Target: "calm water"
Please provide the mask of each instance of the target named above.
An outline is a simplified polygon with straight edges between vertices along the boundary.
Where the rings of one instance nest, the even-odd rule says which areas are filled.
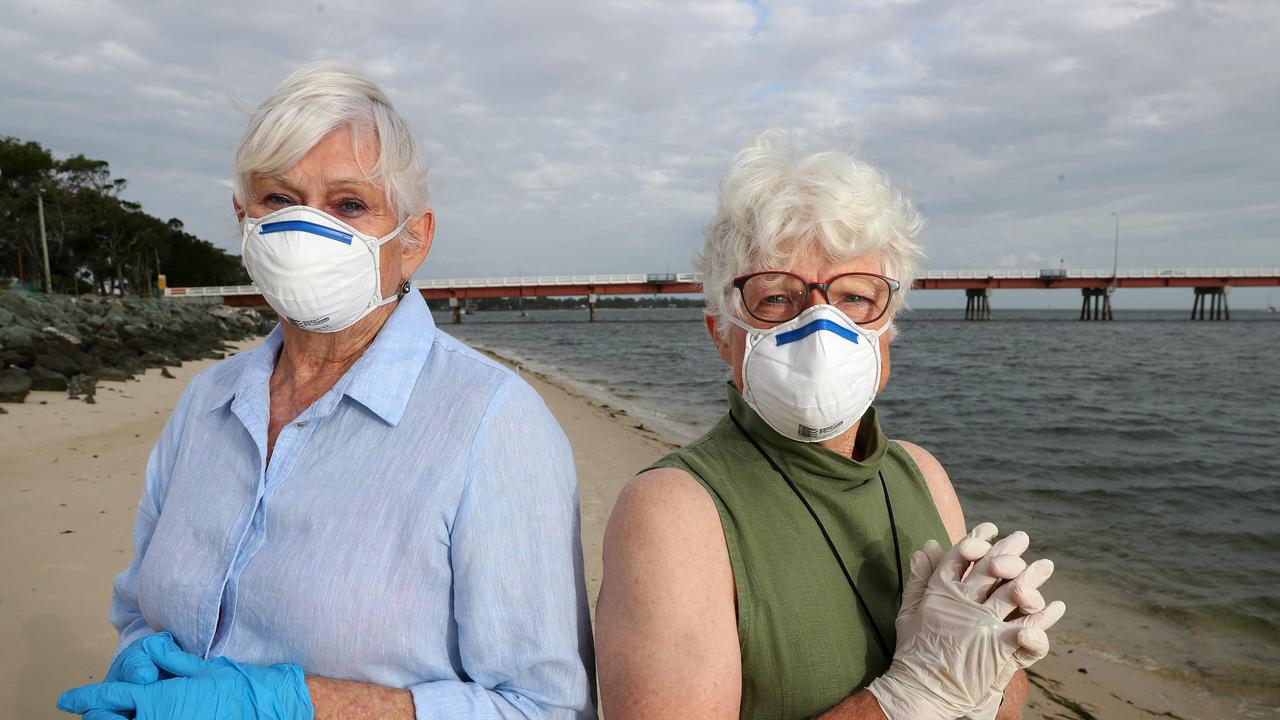
[[[1006,530],[1025,527],[1033,537],[1033,551],[1054,558],[1060,579],[1046,594],[1068,600],[1069,614],[1060,631],[1077,642],[1163,671],[1194,675],[1220,686],[1273,699],[1280,676],[1280,421],[1280,316],[1237,312],[1230,323],[1188,322],[1182,312],[1118,314],[1115,323],[1080,323],[1067,311],[1003,311],[991,322],[964,322],[957,311],[918,311],[900,320],[903,335],[893,346],[893,377],[877,404],[888,435],[911,440],[931,450],[949,471],[971,522],[990,519]],[[598,311],[599,322],[587,324],[585,311],[478,313],[455,327],[439,312],[436,322],[463,340],[559,376],[630,412],[679,441],[696,437],[723,413],[725,368],[706,335],[699,309]]]

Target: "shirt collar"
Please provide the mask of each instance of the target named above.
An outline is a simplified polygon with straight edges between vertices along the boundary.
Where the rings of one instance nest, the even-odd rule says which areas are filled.
[[[398,425],[429,353],[437,331],[425,301],[419,292],[411,292],[398,302],[394,311],[361,357],[335,385],[334,389],[358,402],[391,426]],[[245,365],[234,382],[215,401],[211,409],[219,409],[236,398],[246,401],[256,395],[270,378],[283,343],[283,330],[278,324],[258,346],[246,352]]]
[[[235,398],[248,398],[269,379],[283,343],[283,330],[278,323],[268,334],[259,345],[239,354],[244,357],[243,366],[226,388],[214,398],[210,411],[220,409]]]
[[[392,314],[363,355],[352,367],[337,387],[345,386],[343,393],[363,405],[391,426],[396,426],[400,422],[429,353],[437,331],[425,301],[419,292],[410,293],[400,300]]]

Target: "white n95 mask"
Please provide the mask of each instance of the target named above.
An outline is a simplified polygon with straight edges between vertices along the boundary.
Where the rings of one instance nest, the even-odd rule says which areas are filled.
[[[818,442],[838,436],[859,420],[876,396],[880,380],[881,360],[878,339],[885,329],[869,330],[856,325],[840,310],[828,303],[808,307],[794,319],[767,329],[755,328],[726,313],[727,319],[747,332],[742,371],[743,395],[746,402],[770,427],[785,437],[802,442]]]
[[[377,308],[398,300],[399,293],[383,299],[381,292],[379,247],[399,235],[407,223],[407,219],[388,235],[378,238],[363,234],[346,223],[316,208],[299,205],[284,208],[259,218],[245,217],[242,222],[242,259],[247,272],[270,306],[286,321],[303,330],[325,333],[338,332],[351,326]]]

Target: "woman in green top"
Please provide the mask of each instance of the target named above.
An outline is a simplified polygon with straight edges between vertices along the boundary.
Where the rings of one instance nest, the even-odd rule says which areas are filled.
[[[870,402],[888,380],[893,322],[922,253],[914,241],[922,220],[879,172],[841,152],[793,158],[787,137],[771,130],[743,151],[722,184],[719,211],[708,227],[701,262],[710,336],[733,375],[727,389],[730,412],[700,440],[664,458],[629,482],[618,499],[605,536],[604,578],[597,609],[597,651],[602,707],[609,720],[641,718],[1019,718],[1027,684],[1020,670],[1048,651],[1044,632],[1063,613],[1061,602],[1046,606],[1036,589],[1053,570],[1049,561],[1021,562],[1027,535],[1016,532],[992,546],[996,528],[983,524],[967,540],[960,506],[945,470],[925,449],[885,438]]]

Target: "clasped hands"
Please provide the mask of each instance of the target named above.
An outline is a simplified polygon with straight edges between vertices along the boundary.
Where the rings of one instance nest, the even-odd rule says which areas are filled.
[[[890,668],[868,686],[888,720],[994,720],[1004,688],[1015,672],[1046,656],[1049,646],[1046,631],[1062,617],[1066,607],[1060,600],[1046,605],[1038,589],[1053,573],[1053,563],[1044,559],[1028,564],[1020,557],[1029,547],[1029,536],[1017,531],[993,544],[999,531],[993,524],[983,522],[945,553],[933,540],[910,558],[910,576],[896,623],[897,642]],[[74,688],[58,698],[59,709],[85,715],[86,720],[173,720],[312,720],[314,712],[300,666],[284,664],[267,667],[238,664],[224,657],[207,660],[182,651],[167,632],[137,640],[115,658],[103,683]]]
[[[1053,573],[1053,563],[1045,558],[1028,564],[1020,556],[1029,548],[1029,537],[1019,530],[993,543],[999,532],[994,524],[982,523],[945,553],[934,540],[910,557],[910,576],[896,623],[896,647],[890,668],[868,686],[888,720],[954,720],[963,716],[972,720],[994,720],[1004,688],[1017,670],[1027,667],[1048,654],[1049,644],[1046,632],[1065,614],[1065,604],[1058,600],[1046,605],[1038,589]]]
[[[297,665],[281,664],[267,667],[237,663],[224,657],[207,660],[182,651],[169,633],[160,633],[135,641],[116,657],[102,683],[83,686],[63,693],[56,705],[65,712],[82,714],[88,720],[196,720],[312,720],[314,712],[301,668]]]

